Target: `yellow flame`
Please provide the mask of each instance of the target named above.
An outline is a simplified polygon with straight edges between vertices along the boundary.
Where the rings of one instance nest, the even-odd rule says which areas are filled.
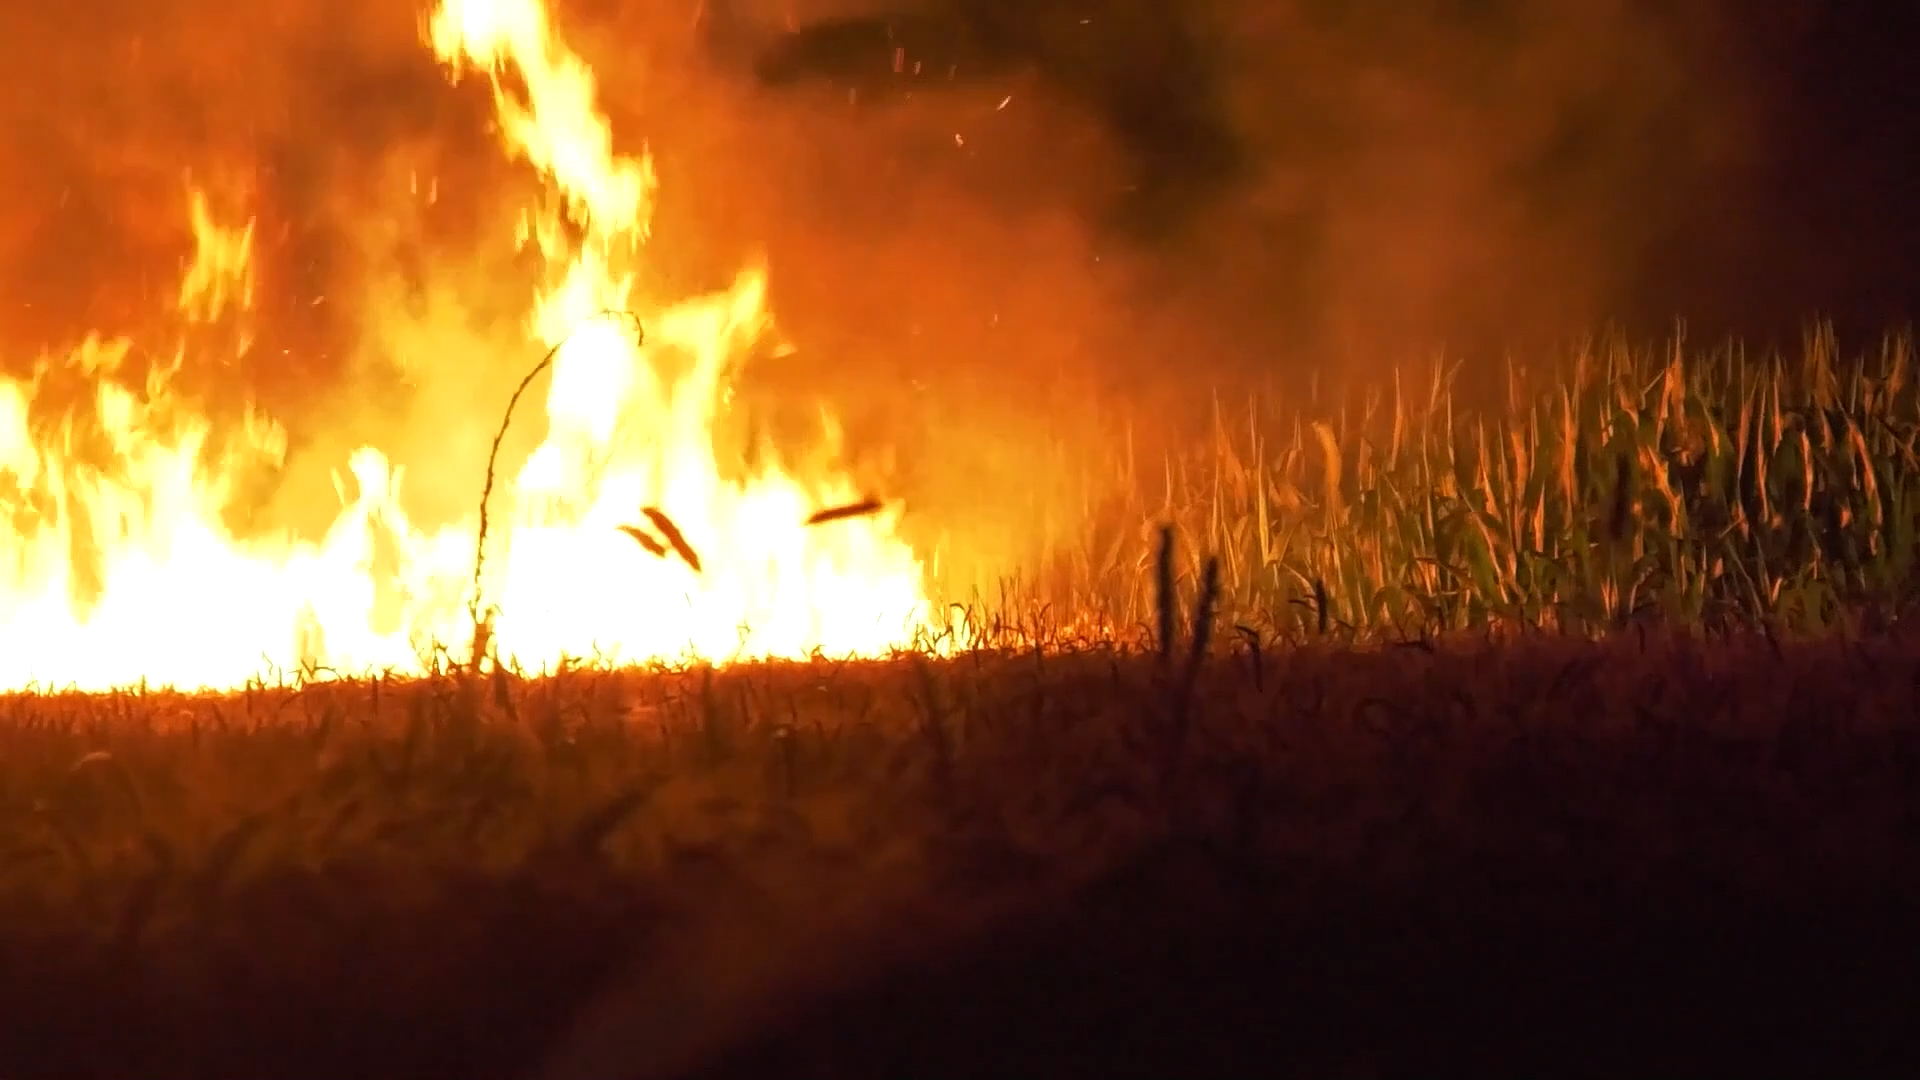
[[[236,228],[224,225],[215,219],[204,192],[194,188],[189,194],[189,217],[195,240],[195,255],[180,283],[177,305],[182,314],[191,321],[212,322],[232,308],[249,311],[253,305],[255,283],[252,257],[253,219]]]
[[[742,482],[722,476],[711,432],[729,368],[766,324],[764,274],[748,269],[726,293],[636,310],[644,342],[627,321],[596,315],[635,308],[633,268],[644,254],[656,181],[649,158],[617,155],[589,67],[563,45],[538,0],[445,0],[428,22],[427,39],[454,78],[473,70],[492,79],[504,148],[538,170],[559,200],[524,216],[552,274],[527,311],[528,334],[554,349],[545,440],[494,496],[481,601],[493,613],[491,641],[500,658],[536,670],[569,658],[620,660],[872,654],[910,643],[926,623],[921,565],[887,513],[808,529],[810,512],[859,497],[844,476],[805,483],[771,466]],[[13,557],[0,563],[0,685],[98,688],[143,683],[229,688],[275,670],[418,671],[433,665],[437,645],[460,650],[469,642],[477,519],[430,531],[414,527],[400,507],[401,474],[373,447],[356,451],[336,481],[342,510],[322,540],[237,539],[220,522],[244,468],[285,455],[283,430],[259,418],[227,440],[153,378],[136,389],[125,376],[128,345],[89,340],[62,364],[43,359],[30,381],[0,380],[0,503]],[[231,317],[253,305],[252,224],[222,226],[197,191],[188,203],[198,249],[182,280],[177,307],[189,322]],[[676,532],[699,566],[669,550],[657,557],[622,528]],[[652,506],[669,519],[663,528],[642,513]],[[75,371],[87,391],[69,401]]]

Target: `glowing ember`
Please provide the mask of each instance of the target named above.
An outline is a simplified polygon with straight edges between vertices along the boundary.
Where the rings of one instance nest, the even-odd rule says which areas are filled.
[[[571,657],[618,660],[868,654],[909,643],[923,625],[922,568],[885,509],[809,525],[816,510],[860,504],[864,495],[842,479],[806,483],[770,468],[741,483],[721,477],[710,435],[727,368],[764,325],[764,278],[745,272],[729,292],[637,314],[646,334],[604,312],[633,310],[631,269],[644,253],[655,181],[649,159],[616,156],[589,68],[558,39],[539,0],[446,0],[428,23],[427,39],[454,79],[473,71],[492,79],[504,147],[540,171],[560,198],[544,212],[527,210],[522,234],[548,260],[551,286],[530,301],[529,335],[556,350],[546,405],[547,436],[516,477],[501,477],[492,502],[481,604],[494,614],[491,643],[501,658],[535,670]],[[216,446],[210,424],[170,396],[164,375],[135,388],[123,379],[128,345],[90,340],[63,362],[43,361],[31,382],[0,380],[0,499],[14,555],[0,570],[0,685],[106,687],[145,683],[228,688],[273,670],[417,671],[433,665],[436,646],[462,654],[471,640],[476,521],[429,533],[411,526],[399,506],[399,474],[375,448],[358,450],[337,483],[344,508],[321,543],[234,538],[220,518],[242,467],[286,453],[282,430],[264,419]],[[187,324],[234,317],[252,304],[251,225],[223,226],[196,192],[188,206],[199,249],[182,282],[178,310]],[[78,408],[54,399],[78,370],[91,399]]]

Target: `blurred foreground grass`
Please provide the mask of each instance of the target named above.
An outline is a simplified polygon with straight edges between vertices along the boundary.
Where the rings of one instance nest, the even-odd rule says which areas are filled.
[[[1906,640],[1792,642],[1745,634],[1710,643],[1653,630],[1595,641],[1548,635],[1496,645],[1476,635],[1372,652],[1321,646],[1217,654],[1194,669],[1107,649],[698,670],[335,683],[217,698],[159,694],[8,699],[0,710],[0,1070],[11,1076],[673,1076],[791,1019],[792,1011],[906,963],[972,951],[994,928],[1135,905],[1116,943],[1170,941],[1193,926],[1326,937],[1313,920],[1357,918],[1395,896],[1458,932],[1475,911],[1514,927],[1549,918],[1564,946],[1620,949],[1617,912],[1714,912],[1714,921],[1844,895],[1913,909],[1920,887],[1920,647]],[[1276,1062],[1320,1072],[1349,1053],[1317,1018],[1363,986],[1400,987],[1399,975],[1353,970],[1343,995],[1296,1005]],[[901,1062],[821,1064],[800,1049],[739,1075],[889,1075]],[[987,1045],[944,1050],[936,1075],[986,1075],[1005,1064]],[[1114,1075],[1055,1062],[1049,1075]],[[1647,987],[1633,1001],[1663,1002],[1671,988]]]

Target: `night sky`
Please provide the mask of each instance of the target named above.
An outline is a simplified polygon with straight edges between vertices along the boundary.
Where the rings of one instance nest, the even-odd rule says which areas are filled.
[[[1741,32],[1740,49],[1760,91],[1770,148],[1757,164],[1756,199],[1705,207],[1668,245],[1672,261],[1656,260],[1631,301],[1642,320],[1676,307],[1707,324],[1733,331],[1780,332],[1783,320],[1819,310],[1858,337],[1913,320],[1920,295],[1920,79],[1915,78],[1913,52],[1920,28],[1916,5],[1893,2],[1752,4],[1732,26]]]

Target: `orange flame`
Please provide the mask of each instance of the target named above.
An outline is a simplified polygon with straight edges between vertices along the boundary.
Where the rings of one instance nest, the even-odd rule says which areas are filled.
[[[445,0],[428,21],[426,37],[455,80],[472,70],[492,79],[504,148],[539,170],[560,200],[523,216],[523,237],[546,258],[553,284],[531,299],[529,334],[554,349],[545,441],[494,497],[480,595],[498,658],[534,670],[569,659],[746,658],[873,654],[913,643],[927,624],[922,567],[888,511],[809,528],[812,511],[862,498],[844,477],[807,483],[771,467],[743,482],[723,478],[711,441],[728,367],[766,324],[764,275],[748,270],[726,293],[638,311],[644,342],[627,323],[597,315],[634,309],[632,269],[644,254],[656,181],[649,158],[616,155],[590,69],[559,40],[539,0]],[[165,379],[178,360],[137,389],[122,378],[129,345],[88,339],[62,366],[43,359],[31,381],[0,380],[0,510],[7,514],[14,558],[0,567],[0,684],[9,687],[167,685],[229,689],[273,670],[419,671],[433,666],[434,649],[470,641],[478,519],[430,532],[411,525],[400,506],[400,472],[374,447],[357,450],[336,482],[343,508],[322,541],[235,539],[220,519],[243,467],[286,454],[283,429],[257,416],[235,437],[216,441],[210,424],[170,396]],[[252,303],[251,224],[222,226],[197,192],[188,207],[199,248],[182,281],[178,308],[189,323],[246,313]],[[92,381],[90,407],[44,422],[60,376],[76,369]],[[656,559],[634,543],[642,524],[682,554]]]

